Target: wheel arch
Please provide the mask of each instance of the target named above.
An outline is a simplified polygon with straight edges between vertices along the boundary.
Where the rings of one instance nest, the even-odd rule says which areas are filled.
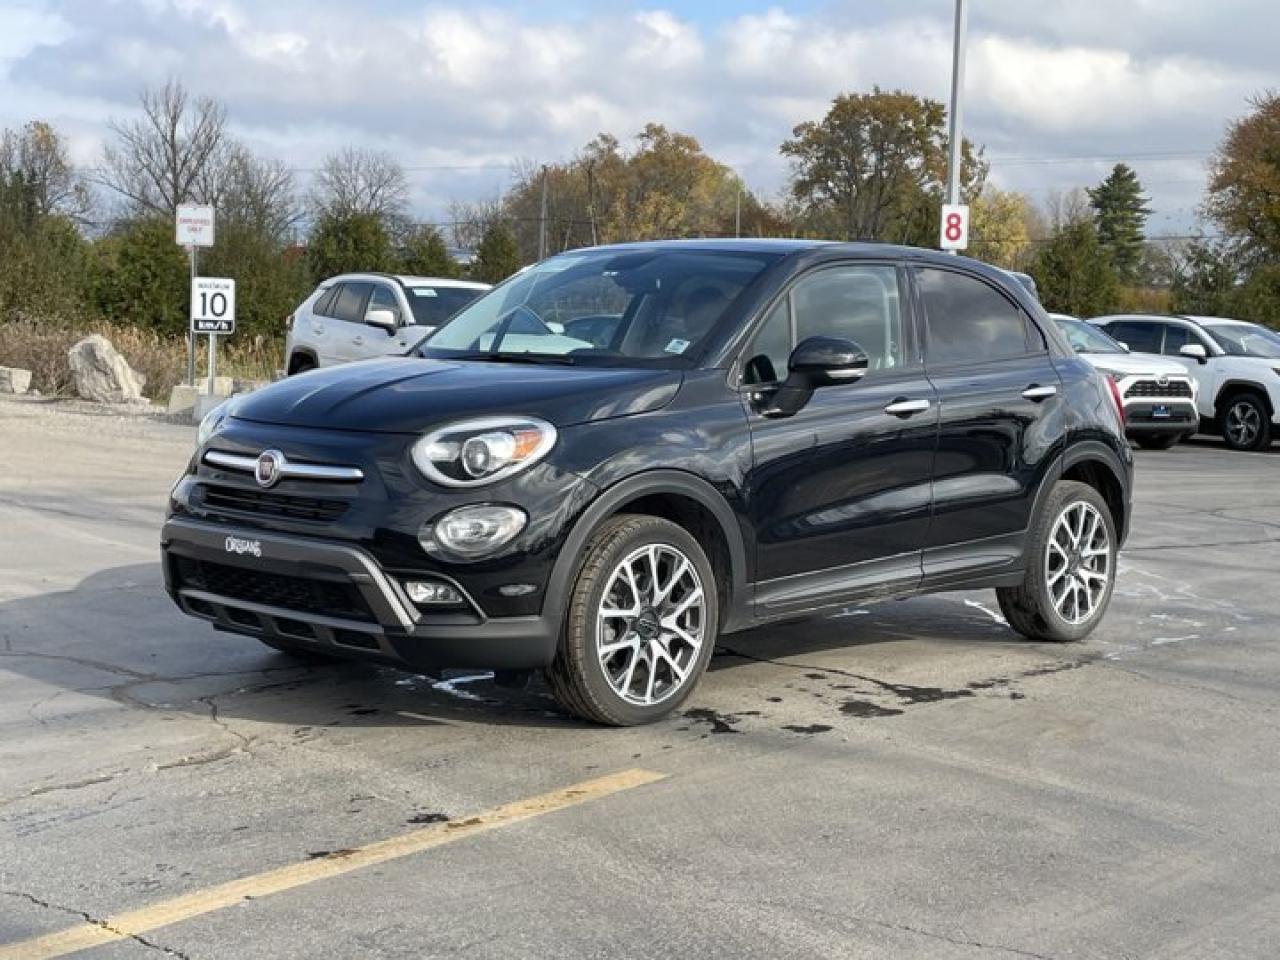
[[[594,530],[606,519],[625,512],[661,517],[684,527],[701,543],[716,573],[719,597],[721,630],[733,630],[749,622],[747,599],[747,550],[736,516],[726,499],[706,479],[678,470],[652,470],[629,477],[603,490],[587,507],[568,533],[553,567],[544,604],[544,613],[553,615],[557,633],[562,626],[569,595],[581,564],[582,551]]]
[[[1267,388],[1262,384],[1255,381],[1237,378],[1225,381],[1219,389],[1215,397],[1214,406],[1215,417],[1221,419],[1223,412],[1223,405],[1229,397],[1242,393],[1249,393],[1260,398],[1270,418],[1274,419],[1276,411]]]
[[[295,347],[288,358],[286,370],[287,374],[291,375],[298,372],[299,361],[309,361],[315,367],[319,367],[319,360],[318,356],[314,350],[308,347]]]
[[[1129,472],[1116,452],[1101,442],[1090,441],[1070,446],[1060,458],[1058,475],[1050,480],[1072,480],[1084,483],[1097,490],[1111,509],[1118,533],[1119,546],[1126,540],[1129,525],[1130,515],[1127,479]],[[1045,488],[1038,499],[1037,512],[1049,492]],[[1052,482],[1047,482],[1045,486],[1052,488]]]

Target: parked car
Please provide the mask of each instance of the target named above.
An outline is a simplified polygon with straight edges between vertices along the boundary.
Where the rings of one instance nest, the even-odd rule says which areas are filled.
[[[1136,351],[1161,354],[1176,359],[1198,383],[1198,406],[1203,432],[1220,433],[1228,446],[1238,450],[1262,450],[1269,445],[1280,420],[1280,336],[1268,329],[1245,321],[1213,317],[1140,315],[1118,315],[1093,318],[1092,322]]]
[[[1111,338],[1098,327],[1065,314],[1050,314],[1074,349],[1093,365],[1116,381],[1123,401],[1126,434],[1146,449],[1166,449],[1199,430],[1196,382],[1179,362],[1164,357],[1131,352],[1127,346]]]
[[[508,280],[428,337],[413,358],[370,362],[285,380],[228,402],[201,423],[198,448],[172,493],[162,539],[167,589],[184,612],[290,653],[368,658],[433,673],[449,667],[492,669],[501,683],[517,683],[539,668],[564,707],[594,722],[632,724],[655,720],[684,703],[706,667],[718,636],[867,599],[992,587],[1012,628],[1037,641],[1078,641],[1099,623],[1108,604],[1129,519],[1132,461],[1115,384],[1078,356],[1027,291],[996,268],[919,249],[792,240],[639,242],[560,254]]]
[[[426,331],[444,324],[451,316],[491,288],[487,284],[457,280],[370,273],[354,273],[333,277],[321,283],[286,320],[286,372],[290,375],[333,364],[401,354],[415,344]]]

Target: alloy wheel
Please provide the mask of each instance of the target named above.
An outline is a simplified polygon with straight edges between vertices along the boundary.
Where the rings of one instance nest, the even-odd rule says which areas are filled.
[[[1098,610],[1106,595],[1112,573],[1111,544],[1107,525],[1099,510],[1087,501],[1075,501],[1066,506],[1054,524],[1048,543],[1045,560],[1045,575],[1049,596],[1058,615],[1069,624],[1077,625],[1088,621]]]
[[[1232,405],[1228,412],[1226,420],[1226,430],[1232,443],[1240,447],[1250,447],[1256,440],[1262,426],[1260,414],[1256,404],[1242,400]]]
[[[650,706],[666,700],[682,688],[694,670],[706,638],[706,599],[703,583],[691,559],[669,544],[649,544],[628,554],[610,573],[597,615],[596,644],[598,658],[608,682],[619,697],[632,704]]]

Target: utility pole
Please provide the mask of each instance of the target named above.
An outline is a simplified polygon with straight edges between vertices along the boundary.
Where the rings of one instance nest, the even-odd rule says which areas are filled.
[[[539,262],[547,257],[547,224],[548,202],[548,174],[547,167],[544,163],[542,167],[541,202],[541,206],[539,226],[538,255]]]
[[[587,167],[588,191],[588,213],[590,222],[591,234],[591,242],[593,246],[598,245],[594,200],[594,162],[588,162]]]
[[[735,238],[741,238],[741,209],[742,191],[741,184],[739,183],[736,196],[735,225]]]
[[[967,31],[967,0],[956,0],[953,42],[953,56],[949,124],[948,190],[947,203],[953,205],[960,204],[960,170],[962,155],[962,108],[965,54]],[[954,255],[958,252],[953,249],[950,253]]]

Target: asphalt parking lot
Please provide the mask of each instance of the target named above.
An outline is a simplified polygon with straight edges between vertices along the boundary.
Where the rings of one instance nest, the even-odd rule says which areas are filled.
[[[434,957],[1274,957],[1280,935],[1280,452],[1235,455],[1211,440],[1138,455],[1137,513],[1108,619],[1086,643],[1065,647],[1024,643],[1001,622],[991,594],[946,595],[847,610],[833,617],[726,638],[688,710],[651,728],[599,730],[568,719],[538,687],[516,694],[466,674],[442,683],[369,666],[309,667],[180,615],[162,592],[156,540],[166,493],[190,452],[194,429],[32,402],[0,401],[0,957]]]

